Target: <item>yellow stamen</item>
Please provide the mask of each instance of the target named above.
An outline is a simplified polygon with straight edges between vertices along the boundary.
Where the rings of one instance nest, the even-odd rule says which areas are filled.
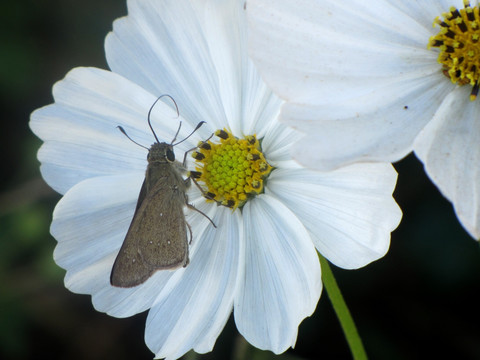
[[[273,168],[266,160],[261,150],[260,143],[254,134],[241,139],[234,137],[227,129],[217,130],[215,134],[219,138],[220,144],[209,141],[200,143],[197,150],[192,155],[196,161],[196,171],[189,174],[200,182],[204,189],[204,194],[207,199],[228,207],[235,209],[244,205],[249,198],[263,192],[264,182]]]
[[[480,69],[480,19],[478,6],[471,8],[469,0],[464,0],[464,9],[458,9],[451,7],[449,12],[442,14],[443,20],[438,17],[434,19],[434,26],[439,25],[440,29],[438,34],[430,38],[428,48],[433,47],[438,47],[440,51],[438,62],[443,65],[443,73],[450,78],[452,82],[462,86],[463,85],[469,84],[473,87],[470,96],[470,100],[475,100],[479,91]]]

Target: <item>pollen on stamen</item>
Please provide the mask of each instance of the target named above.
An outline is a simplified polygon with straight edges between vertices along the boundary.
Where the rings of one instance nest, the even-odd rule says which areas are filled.
[[[440,50],[438,61],[442,66],[442,71],[453,83],[461,86],[469,84],[472,88],[470,96],[470,100],[475,100],[479,92],[480,74],[480,18],[478,6],[471,7],[469,0],[463,0],[464,8],[460,10],[454,7],[450,8],[449,12],[442,14],[443,20],[439,17],[435,18],[433,25],[439,25],[440,29],[438,34],[431,37],[428,44],[428,48],[435,47]]]
[[[248,199],[263,192],[265,181],[273,168],[267,161],[261,149],[260,143],[255,135],[249,135],[240,140],[226,129],[218,130],[214,133],[219,139],[219,143],[208,141],[199,143],[198,150],[191,154],[196,161],[196,171],[190,172],[190,176],[197,181],[203,189],[207,201],[214,201],[221,205],[228,207],[234,210],[244,205]]]

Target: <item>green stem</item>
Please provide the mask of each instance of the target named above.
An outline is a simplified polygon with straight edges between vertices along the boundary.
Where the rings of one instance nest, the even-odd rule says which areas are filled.
[[[367,356],[360,337],[350,312],[346,304],[327,260],[318,253],[322,271],[322,277],[324,285],[342,328],[354,359],[357,360],[367,360]]]

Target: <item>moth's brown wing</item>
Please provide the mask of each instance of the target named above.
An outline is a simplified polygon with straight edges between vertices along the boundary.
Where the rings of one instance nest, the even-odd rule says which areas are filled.
[[[132,287],[140,284],[147,280],[155,271],[163,269],[174,269],[188,264],[188,245],[186,224],[183,212],[185,201],[184,193],[180,191],[170,177],[159,178],[157,182],[145,197],[135,213],[123,244],[113,266],[110,279],[113,286],[126,287]]]
[[[147,190],[146,179],[144,179],[138,198],[134,214],[134,218],[137,213],[146,196],[147,192]],[[132,220],[133,222],[133,219]]]

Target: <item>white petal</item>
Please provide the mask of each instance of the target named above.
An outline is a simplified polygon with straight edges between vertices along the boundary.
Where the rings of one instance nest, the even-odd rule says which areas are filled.
[[[251,134],[253,129],[262,129],[278,112],[280,102],[263,83],[247,55],[246,46],[246,30],[243,7],[243,2],[236,0],[221,1],[213,0],[192,2],[183,0],[147,1],[137,1],[133,0],[128,2],[129,16],[115,21],[112,33],[108,35],[105,43],[107,59],[112,70],[139,84],[154,94],[168,93],[177,100],[181,115],[194,124],[202,119],[215,129],[227,126],[237,134]]]
[[[121,125],[132,138],[148,147],[154,140],[147,122],[147,114],[156,98],[131,82],[111,72],[93,68],[77,68],[68,73],[65,79],[57,83],[53,90],[55,103],[35,111],[32,115],[30,125],[32,129],[45,143],[41,148],[38,155],[42,165],[42,174],[48,184],[61,193],[65,193],[71,186],[89,177],[145,171],[146,165],[146,150],[131,142],[116,128]],[[152,113],[152,124],[159,138],[170,142],[178,127],[179,122],[171,104],[159,102]]]
[[[302,137],[301,133],[283,124],[274,121],[268,129],[261,143],[262,150],[268,162],[273,166],[277,167],[280,162],[289,161],[291,160],[291,148],[293,143]]]
[[[432,25],[435,15],[424,23],[418,23],[410,14],[425,6],[412,3],[408,12],[398,9],[394,2],[376,1],[375,6],[368,6],[362,1],[351,1],[347,2],[298,0],[294,2],[286,0],[254,0],[248,2],[247,11],[249,22],[249,44],[250,52],[267,84],[288,101],[313,104],[325,102],[325,97],[338,99],[343,97],[343,92],[363,93],[369,89],[371,83],[376,84],[379,79],[390,80],[394,77],[402,74],[406,76],[426,62],[436,63],[436,54],[425,47],[429,38],[434,32]],[[411,63],[405,61],[413,58],[419,61]]]
[[[293,146],[292,155],[299,163],[314,169],[326,171],[361,161],[365,162],[374,161],[388,162],[397,161],[412,151],[414,139],[431,118],[442,100],[452,89],[451,84],[443,79],[433,76],[428,79],[406,83],[405,88],[410,87],[408,96],[398,98],[395,103],[383,107],[379,107],[372,112],[360,113],[356,116],[347,118],[336,117],[335,107],[326,106],[314,107],[291,104],[285,104],[282,109],[281,120],[304,132],[305,136]]]
[[[205,223],[206,229],[198,239],[194,238],[192,248],[190,263],[185,269],[178,270],[167,286],[159,294],[156,302],[150,311],[147,320],[145,340],[150,349],[155,353],[157,358],[177,359],[192,348],[197,352],[202,353],[210,351],[229,317],[232,309],[240,258],[241,244],[239,240],[242,235],[240,215],[232,214],[228,208],[217,208],[216,215],[213,219],[217,226],[216,230],[210,223]]]
[[[152,93],[157,95],[168,93],[176,99],[182,115],[189,119],[208,120],[215,125],[225,123],[225,117],[217,83],[217,75],[209,53],[208,47],[200,21],[205,5],[204,0],[195,4],[185,1],[155,1],[151,0],[143,1],[128,1],[128,16],[114,21],[113,32],[108,35],[105,44],[107,60],[112,71],[116,72],[135,82]]]
[[[472,237],[480,240],[480,170],[478,164],[480,164],[480,149],[478,145],[480,137],[480,105],[478,101],[469,101],[469,93],[472,87],[459,87],[446,98],[438,110],[433,119],[424,129],[417,138],[415,144],[415,153],[423,161],[427,173],[445,197],[452,202],[459,220]]]
[[[393,0],[387,0],[391,5],[397,7],[400,11],[404,13],[416,21],[420,24],[427,24],[427,26],[432,25],[433,21],[435,17],[440,15],[449,10],[452,5],[459,9],[464,7],[462,0],[434,0],[414,2],[401,2]],[[435,34],[438,30],[434,30]],[[406,31],[410,31],[407,28]]]
[[[279,109],[281,101],[267,88],[247,54],[247,43],[246,20],[244,10],[244,2],[237,0],[209,0],[207,4],[203,21],[205,28],[205,36],[211,53],[211,57],[219,74],[218,81],[219,90],[225,110],[229,124],[230,130],[239,135],[248,135],[256,132],[258,137],[263,137],[266,125],[278,116]]]
[[[392,166],[388,164],[356,164],[327,173],[317,172],[305,169],[275,169],[269,178],[266,192],[274,195],[293,211],[308,230],[319,252],[337,266],[348,269],[359,268],[385,255],[388,250],[390,242],[390,232],[395,229],[401,218],[401,212],[391,195],[395,186],[397,175]]]
[[[437,52],[426,49],[429,37],[435,33],[431,26],[439,8],[436,4],[412,3],[402,5],[395,1],[377,1],[373,7],[361,1],[323,1],[253,0],[248,2],[250,52],[262,76],[273,90],[288,102],[282,109],[281,120],[305,133],[306,137],[298,142],[293,151],[294,158],[301,163],[316,169],[327,170],[358,161],[396,161],[411,151],[414,138],[433,115],[441,100],[454,86],[443,76],[436,60]]]
[[[320,268],[316,251],[308,233],[299,220],[279,201],[268,195],[263,195],[247,203],[243,209],[245,232],[245,266],[236,297],[234,314],[238,330],[247,340],[257,348],[270,350],[278,354],[295,344],[299,323],[314,311],[321,292]]]

